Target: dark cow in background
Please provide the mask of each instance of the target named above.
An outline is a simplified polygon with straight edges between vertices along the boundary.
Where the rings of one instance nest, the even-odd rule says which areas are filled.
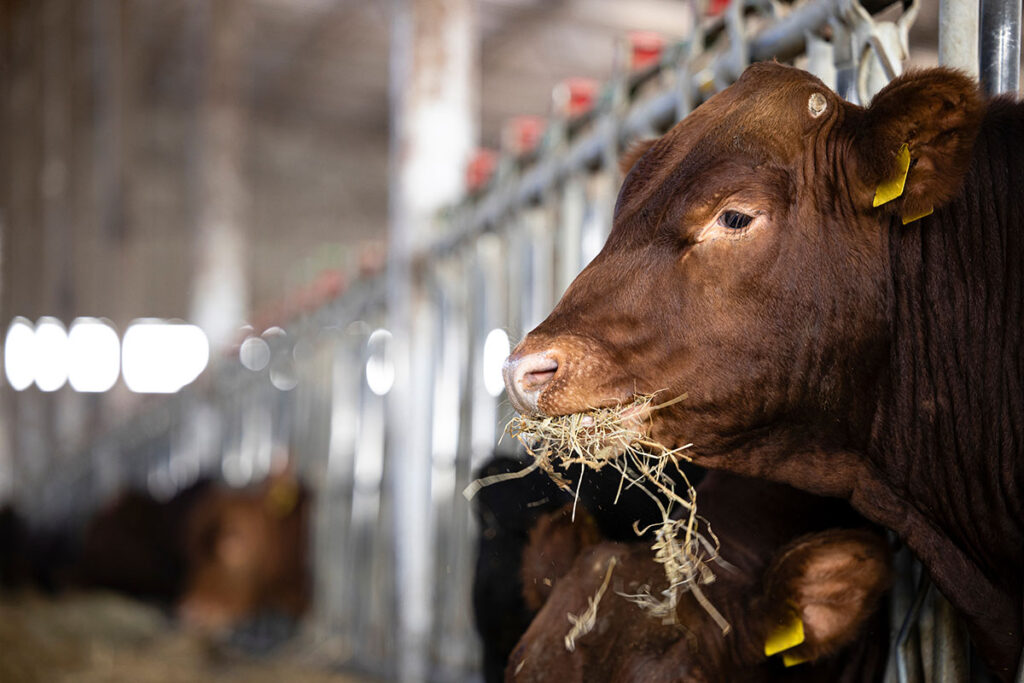
[[[99,509],[87,522],[74,566],[73,580],[78,586],[107,589],[172,608],[184,589],[186,574],[190,560],[186,551],[186,528],[190,514],[202,500],[212,495],[213,483],[209,480],[201,480],[179,492],[168,501],[158,501],[146,492],[133,490],[124,492]]]
[[[1008,681],[1020,663],[1024,606],[1024,383],[1024,105],[1008,99],[983,100],[975,83],[954,71],[935,69],[909,73],[893,81],[865,108],[846,103],[806,72],[774,63],[752,65],[734,85],[710,99],[644,152],[622,184],[607,245],[568,288],[551,315],[525,338],[506,362],[505,378],[511,400],[521,412],[558,415],[629,401],[638,392],[688,399],[648,416],[645,424],[653,438],[672,448],[691,442],[696,463],[791,484],[810,492],[847,498],[864,516],[899,532],[968,624],[973,641],[993,673]]]
[[[310,597],[307,539],[310,500],[306,489],[286,472],[247,489],[228,489],[205,479],[185,489],[167,501],[158,501],[145,492],[125,491],[94,513],[80,533],[31,530],[11,508],[0,512],[0,584],[9,589],[32,587],[55,591],[66,588],[111,590],[176,611],[187,625],[209,633],[224,634],[230,629],[270,615],[294,621],[303,615]],[[275,634],[286,635],[289,629],[273,628]]]
[[[534,471],[525,477],[501,482],[480,488],[471,501],[478,525],[477,554],[472,591],[475,628],[482,641],[484,678],[489,683],[503,680],[504,669],[510,652],[533,618],[536,608],[532,609],[525,603],[519,569],[530,530],[545,513],[558,508],[566,501],[566,494],[557,487],[544,472]],[[526,467],[523,461],[510,456],[500,456],[490,460],[475,473],[477,479],[516,472]]]
[[[0,506],[0,588],[12,591],[28,587],[48,593],[54,593],[69,582],[75,557],[75,543],[73,534],[65,530],[52,529],[31,531],[27,522],[12,505]]]
[[[871,682],[881,680],[886,661],[888,632],[885,610],[877,609],[890,580],[890,551],[882,533],[870,528],[844,503],[799,492],[786,486],[714,472],[700,485],[701,509],[721,539],[721,555],[732,567],[715,567],[716,581],[702,588],[710,601],[728,620],[732,629],[726,635],[689,592],[682,596],[676,611],[677,623],[665,622],[624,597],[647,588],[656,596],[665,585],[664,568],[655,562],[649,543],[596,541],[588,524],[580,525],[580,509],[574,525],[562,511],[547,514],[536,526],[524,554],[523,577],[528,599],[543,605],[513,653],[506,672],[506,681],[521,683],[548,681],[571,683],[607,681],[817,681],[832,683]],[[792,623],[794,612],[800,616],[806,639],[799,645],[771,658],[764,648],[772,633]],[[568,614],[581,615],[607,579],[607,588],[598,601],[593,629],[575,640],[573,652],[567,651]],[[786,668],[783,657],[803,662]]]

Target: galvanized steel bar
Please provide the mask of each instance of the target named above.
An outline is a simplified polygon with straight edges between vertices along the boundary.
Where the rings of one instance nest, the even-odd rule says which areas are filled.
[[[981,0],[980,13],[980,35],[979,42],[980,78],[985,91],[990,95],[1019,92],[1021,32],[1021,0]]]
[[[447,253],[459,243],[500,222],[502,218],[518,207],[539,201],[544,193],[572,174],[601,164],[610,145],[619,145],[653,128],[662,130],[678,118],[679,97],[678,86],[652,96],[630,108],[620,127],[595,125],[593,131],[571,142],[566,152],[545,156],[508,186],[500,186],[469,208],[469,218],[461,223],[459,232],[445,236],[434,242],[432,249],[437,254]],[[850,0],[816,0],[805,4],[751,38],[747,50],[751,62],[775,58],[788,59],[804,50],[806,33],[820,30],[839,15],[840,4]],[[729,53],[718,57],[710,70],[715,74],[732,72],[735,66],[733,56]],[[892,4],[894,0],[874,0],[860,3],[868,12],[876,12]],[[618,139],[608,140],[614,134]]]
[[[840,13],[841,6],[844,0],[814,0],[803,5],[751,39],[749,46],[749,54],[751,61],[762,61],[775,58],[782,60],[792,59],[804,51],[806,35],[817,31]],[[860,3],[868,12],[876,13],[893,4],[896,0],[865,0]]]

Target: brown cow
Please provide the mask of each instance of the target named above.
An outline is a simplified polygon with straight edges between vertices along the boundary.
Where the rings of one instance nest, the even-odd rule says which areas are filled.
[[[721,540],[721,554],[732,566],[716,568],[716,581],[702,588],[712,604],[726,616],[732,629],[726,635],[691,594],[683,594],[675,613],[677,624],[656,617],[623,596],[638,593],[646,587],[655,595],[665,584],[664,569],[654,561],[649,542],[616,543],[591,541],[593,525],[570,524],[569,516],[553,513],[534,529],[524,556],[523,578],[526,597],[533,607],[544,605],[514,651],[506,671],[506,681],[517,683],[556,681],[563,683],[607,681],[817,681],[832,683],[880,680],[885,667],[888,636],[884,610],[875,609],[889,582],[890,551],[881,533],[847,526],[858,521],[845,504],[799,492],[782,485],[715,472],[701,484],[703,510]],[[794,613],[800,615],[806,641],[784,654],[808,662],[785,669],[782,656],[766,657],[765,645],[771,633],[792,622]],[[567,651],[566,636],[570,629],[569,614],[581,615],[600,591],[593,629],[574,640],[572,652]]]
[[[189,514],[187,534],[187,571],[184,590],[178,604],[179,612],[186,623],[203,631],[222,632],[261,612],[277,613],[296,620],[303,615],[310,598],[310,578],[307,563],[306,540],[310,502],[308,492],[288,473],[271,476],[252,490],[230,491],[218,490],[209,495]]]
[[[634,394],[688,395],[686,400],[649,416],[650,435],[670,447],[690,443],[698,464],[781,481],[815,493],[845,497],[865,516],[897,531],[926,565],[934,581],[965,618],[983,658],[998,676],[1008,680],[1020,661],[1024,604],[1024,364],[1021,357],[1024,293],[1024,106],[1008,99],[982,100],[975,83],[952,70],[932,69],[898,77],[865,108],[846,103],[806,72],[774,63],[758,64],[651,145],[626,177],[618,198],[612,232],[603,250],[571,285],[550,316],[524,339],[505,363],[506,386],[514,406],[525,412],[558,415],[629,401]],[[875,197],[892,188],[896,198],[875,207]]]

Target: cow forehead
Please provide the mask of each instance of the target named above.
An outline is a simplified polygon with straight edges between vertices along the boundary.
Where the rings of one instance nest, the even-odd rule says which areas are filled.
[[[669,184],[692,182],[705,167],[699,163],[693,163],[698,155],[705,163],[713,163],[715,159],[743,155],[759,162],[769,161],[782,166],[790,166],[802,159],[815,136],[807,134],[818,122],[808,113],[808,102],[813,93],[824,95],[828,107],[837,107],[840,101],[819,79],[804,71],[775,63],[753,64],[738,81],[703,104],[657,141],[628,174],[621,189],[616,215],[617,220],[628,216],[653,199]]]

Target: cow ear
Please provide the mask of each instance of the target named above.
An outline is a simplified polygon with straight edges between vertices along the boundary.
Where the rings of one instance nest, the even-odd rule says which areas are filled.
[[[521,573],[524,599],[531,610],[538,611],[548,599],[557,581],[568,573],[576,559],[584,550],[600,542],[600,533],[593,517],[581,507],[575,509],[571,503],[557,510],[541,516],[529,533],[529,539],[522,556]]]
[[[885,539],[876,533],[864,530],[833,530],[802,538],[780,551],[765,576],[768,611],[765,626],[765,655],[782,654],[785,664],[791,665],[831,655],[854,640],[863,625],[874,612],[880,597],[889,587],[891,578],[891,553]]]
[[[630,143],[626,150],[619,159],[619,167],[623,176],[627,175],[633,167],[655,143],[658,139],[652,138],[653,139],[638,140]]]
[[[905,223],[924,215],[954,198],[959,190],[968,167],[974,142],[984,109],[984,104],[977,83],[963,74],[952,69],[937,68],[910,72],[894,80],[876,95],[858,123],[855,144],[858,174],[872,194],[871,204],[902,216]]]

